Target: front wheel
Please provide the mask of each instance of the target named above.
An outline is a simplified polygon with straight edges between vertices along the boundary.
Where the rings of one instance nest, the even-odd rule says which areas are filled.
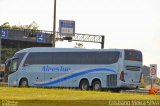
[[[86,80],[82,80],[80,83],[80,89],[83,90],[88,90],[89,88],[89,82]]]
[[[28,81],[25,77],[24,79],[21,79],[19,86],[22,87],[28,87]]]

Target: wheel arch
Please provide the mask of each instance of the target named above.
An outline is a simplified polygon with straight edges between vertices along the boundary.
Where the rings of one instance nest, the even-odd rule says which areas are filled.
[[[29,85],[29,81],[27,77],[22,77],[19,79],[18,86],[20,86],[21,81],[25,79],[25,81],[26,79]]]
[[[102,82],[100,78],[94,78],[93,80],[92,78],[91,85],[92,86],[95,81],[99,81],[102,85]]]
[[[88,81],[88,82],[90,86],[89,80],[86,78],[81,78],[79,81],[79,88],[81,83],[81,82],[85,80]]]

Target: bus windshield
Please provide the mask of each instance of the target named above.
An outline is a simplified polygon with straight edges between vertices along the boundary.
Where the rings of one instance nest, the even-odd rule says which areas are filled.
[[[5,81],[7,81],[8,75],[16,71],[17,71],[21,61],[26,53],[24,52],[22,53],[17,53],[12,57],[14,58],[10,58],[5,61],[5,71],[4,75]]]
[[[13,58],[15,59],[12,59],[9,70],[11,74],[12,73],[14,72],[17,71],[18,67],[18,60],[20,59],[17,58]]]
[[[17,70],[19,66],[21,61],[26,53],[24,52],[22,53],[17,53],[12,57],[14,58],[7,59],[5,63],[6,64],[6,68],[7,70],[5,71],[12,71],[8,69],[10,68],[9,67],[15,68],[15,65]]]
[[[142,53],[140,51],[132,50],[125,50],[125,60],[136,61],[142,61]]]

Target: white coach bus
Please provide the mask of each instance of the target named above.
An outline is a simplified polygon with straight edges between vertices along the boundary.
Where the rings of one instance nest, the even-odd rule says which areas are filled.
[[[131,49],[75,49],[63,48],[41,47],[35,48],[29,48],[18,51],[14,56],[6,61],[6,73],[8,73],[8,82],[9,86],[26,86],[49,87],[78,87],[83,90],[93,89],[94,90],[99,90],[103,88],[113,89],[118,88],[138,88],[140,84],[141,75],[142,59],[142,54],[140,51]]]

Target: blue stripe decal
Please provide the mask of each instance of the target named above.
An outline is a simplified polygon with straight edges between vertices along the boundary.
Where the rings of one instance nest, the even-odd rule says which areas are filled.
[[[76,77],[82,75],[93,72],[106,71],[110,72],[114,72],[115,74],[115,71],[111,69],[105,68],[95,68],[97,69],[92,69],[80,72],[67,76],[66,76],[62,78],[60,78],[56,80],[49,82],[48,82],[41,84],[36,84],[36,83],[33,85],[40,86],[44,86],[53,85],[66,80]]]

